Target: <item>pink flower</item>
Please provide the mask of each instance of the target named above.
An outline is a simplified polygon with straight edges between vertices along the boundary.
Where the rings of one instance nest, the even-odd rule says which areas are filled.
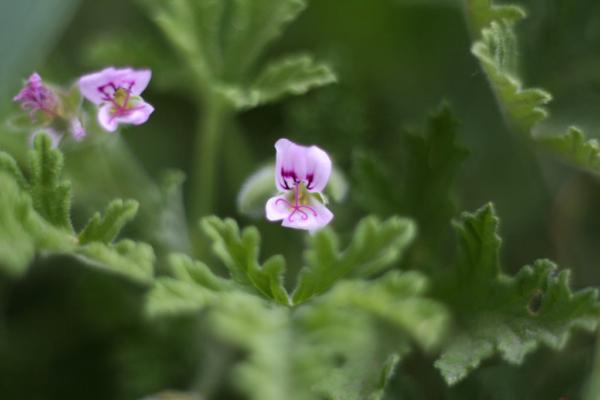
[[[98,113],[98,121],[103,128],[110,132],[114,132],[120,123],[139,125],[145,123],[154,109],[151,105],[145,102],[140,96],[149,83],[151,76],[151,70],[136,70],[129,68],[117,69],[110,67],[101,71],[85,75],[79,79],[79,88],[84,97],[93,103],[99,106]]]
[[[54,91],[43,84],[42,80],[39,74],[33,73],[28,79],[25,85],[17,95],[13,99],[13,101],[19,102],[24,110],[29,111],[32,119],[34,119],[34,115],[36,111],[41,111],[48,117],[53,118],[58,116],[60,102],[58,97]]]
[[[313,231],[327,225],[333,218],[333,214],[322,202],[323,197],[320,192],[325,188],[331,174],[332,164],[330,159],[326,152],[316,146],[309,147],[298,145],[286,139],[280,139],[275,143],[276,153],[276,161],[275,182],[280,194],[269,199],[266,205],[266,217],[271,221],[277,221],[282,220],[282,226]]]

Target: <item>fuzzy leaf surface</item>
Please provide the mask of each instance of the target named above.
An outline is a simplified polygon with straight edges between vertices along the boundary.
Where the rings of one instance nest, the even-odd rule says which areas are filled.
[[[324,86],[336,82],[336,77],[332,70],[325,64],[315,62],[312,57],[305,55],[289,56],[281,60],[269,63],[249,87],[222,87],[220,91],[237,109],[249,109],[268,103],[276,101],[288,95],[302,95],[314,88]]]
[[[572,292],[569,286],[569,270],[559,271],[556,265],[547,260],[538,260],[530,266],[524,266],[514,277],[503,274],[499,262],[499,252],[501,240],[497,233],[498,219],[492,206],[488,205],[473,213],[464,213],[454,225],[459,236],[460,254],[455,270],[451,275],[442,279],[438,286],[439,294],[450,306],[457,319],[458,331],[445,345],[443,352],[435,364],[450,385],[461,380],[484,360],[497,353],[508,362],[519,365],[526,355],[541,343],[556,349],[561,349],[566,343],[572,328],[594,329],[600,315],[600,305],[597,299],[597,291],[591,289]]]
[[[285,269],[285,259],[281,256],[275,256],[271,257],[261,264],[259,261],[260,235],[256,227],[247,227],[241,231],[235,221],[231,219],[222,220],[216,217],[207,217],[200,223],[203,229],[213,242],[213,250],[227,268],[233,281],[283,305],[289,305],[289,297],[283,285],[283,276]]]
[[[344,250],[340,250],[339,238],[332,230],[327,228],[319,231],[308,238],[308,248],[305,252],[305,259],[306,265],[300,273],[299,280],[293,295],[293,303],[298,304],[326,291],[337,281],[344,278],[359,277],[368,277],[379,273],[399,260],[407,246],[412,242],[416,232],[416,227],[411,220],[394,216],[383,222],[375,217],[367,217],[358,224],[351,242]]]
[[[550,115],[544,106],[552,100],[551,94],[541,88],[524,88],[518,73],[518,42],[514,27],[515,23],[525,16],[525,12],[517,6],[497,6],[489,0],[466,0],[467,18],[473,27],[476,40],[472,47],[472,52],[478,59],[486,75],[500,107],[509,126],[529,138],[543,148],[573,166],[592,172],[599,173],[600,148],[594,139],[587,139],[583,131],[575,127],[570,127],[566,133],[557,135],[538,125]]]
[[[106,243],[110,243],[114,240],[125,225],[135,218],[140,204],[134,200],[128,200],[124,201],[119,199],[111,202],[108,206],[103,217],[98,212],[94,215],[79,235],[79,243],[84,244],[95,241]]]

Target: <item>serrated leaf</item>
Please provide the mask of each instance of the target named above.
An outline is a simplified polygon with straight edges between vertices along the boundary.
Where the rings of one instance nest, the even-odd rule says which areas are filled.
[[[407,272],[403,273],[392,271],[374,281],[353,280],[340,282],[324,297],[323,302],[329,307],[336,309],[343,307],[356,310],[362,310],[395,326],[398,331],[403,333],[419,344],[425,349],[429,350],[436,346],[444,336],[448,318],[445,308],[440,303],[423,297],[428,287],[427,279],[422,275],[416,272]]]
[[[382,222],[374,217],[369,217],[362,220],[356,228],[353,239],[345,250],[340,251],[338,237],[331,229],[327,228],[319,231],[308,239],[308,249],[305,253],[305,259],[306,265],[300,273],[298,283],[293,294],[293,303],[298,304],[326,291],[339,279],[354,277],[368,277],[381,272],[399,259],[405,249],[412,241],[415,235],[416,229],[412,221],[404,218],[394,217]]]
[[[260,235],[256,227],[246,227],[241,233],[236,222],[231,219],[222,220],[216,217],[209,217],[202,220],[201,225],[206,234],[213,240],[213,249],[216,254],[226,266],[233,280],[239,284],[249,288],[260,294],[281,304],[289,305],[289,297],[283,285],[283,275],[285,268],[285,259],[281,256],[272,256],[262,264],[258,261],[260,245]]]
[[[572,165],[595,171],[600,173],[600,146],[596,139],[586,139],[584,132],[575,127],[570,127],[566,133],[558,136],[541,136],[536,139],[542,146],[561,158],[566,162]]]
[[[39,249],[59,251],[69,250],[75,246],[75,240],[63,231],[55,228],[42,219],[33,208],[31,199],[27,193],[23,191],[12,174],[10,175],[0,170],[0,270],[9,276],[17,277],[23,274]]]
[[[0,151],[0,171],[7,173],[13,177],[16,181],[20,188],[24,190],[28,190],[29,185],[27,181],[17,163],[15,159],[7,153]]]
[[[125,200],[118,199],[112,201],[108,206],[103,217],[98,213],[95,214],[84,228],[79,235],[79,243],[84,244],[96,241],[106,243],[110,243],[114,240],[125,225],[136,217],[139,204],[136,200]]]
[[[569,271],[557,272],[558,268],[548,260],[538,260],[531,266],[524,266],[515,277],[504,275],[499,264],[500,239],[497,234],[498,219],[491,205],[487,205],[473,214],[465,213],[455,225],[459,238],[461,252],[455,271],[450,277],[444,277],[438,284],[439,295],[449,304],[458,320],[460,330],[448,341],[442,354],[435,364],[449,384],[454,384],[462,379],[483,360],[498,352],[508,362],[521,363],[524,357],[541,343],[556,349],[562,349],[572,328],[578,327],[590,330],[596,327],[600,311],[596,290],[583,290],[573,293],[569,287]]]
[[[574,166],[592,172],[599,173],[600,169],[597,161],[600,157],[600,151],[594,139],[587,140],[584,132],[573,126],[567,132],[558,136],[551,134],[539,126],[540,122],[546,119],[549,115],[545,105],[552,100],[551,94],[540,88],[524,88],[517,73],[518,46],[513,24],[525,16],[525,12],[517,6],[496,6],[489,0],[466,0],[468,20],[474,28],[474,36],[477,40],[472,47],[472,52],[478,59],[487,77],[508,125],[560,158]]]
[[[294,20],[306,6],[305,0],[230,0],[231,9],[229,23],[223,35],[224,68],[228,70],[227,76],[239,77],[245,74],[262,54],[268,44],[279,36],[287,24]]]
[[[472,52],[479,60],[488,78],[507,121],[523,134],[529,135],[533,127],[548,116],[548,112],[544,107],[553,97],[543,89],[525,89],[515,74],[514,61],[517,57],[517,51],[512,24],[502,21],[493,23],[482,31],[482,39],[473,45]]]
[[[265,67],[252,84],[247,87],[224,86],[219,91],[238,109],[249,109],[268,103],[276,101],[287,95],[301,95],[315,88],[327,85],[336,82],[336,76],[327,65],[315,62],[308,54],[298,56],[289,56],[281,60],[273,62]]]
[[[124,276],[132,280],[145,285],[150,284],[154,276],[154,268],[155,256],[152,247],[147,244],[130,240],[123,240],[113,244],[107,244],[99,242],[92,242],[77,249],[77,254],[84,256],[83,260],[87,260],[89,265],[100,268],[109,272]]]
[[[216,300],[218,292],[230,290],[234,287],[232,282],[214,275],[208,266],[201,262],[193,260],[184,254],[170,254],[167,261],[168,267],[172,277],[161,277],[157,279],[148,295],[146,310],[150,316],[158,316],[191,313],[199,311]]]
[[[38,134],[34,141],[34,148],[30,153],[30,164],[31,168],[30,189],[34,207],[42,217],[55,226],[69,231],[73,230],[70,218],[71,196],[71,187],[69,182],[62,180],[63,157],[61,152],[52,148],[52,141],[50,137],[43,134]]]

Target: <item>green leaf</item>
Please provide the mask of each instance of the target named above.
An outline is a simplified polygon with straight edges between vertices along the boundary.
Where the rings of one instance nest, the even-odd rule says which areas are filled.
[[[9,276],[17,277],[23,274],[35,255],[39,248],[58,251],[68,250],[74,247],[76,241],[63,231],[55,228],[42,219],[33,208],[31,199],[28,194],[24,192],[13,175],[9,175],[0,170],[0,215],[0,270]]]
[[[260,105],[276,101],[287,95],[299,95],[304,94],[312,89],[330,84],[337,81],[335,74],[327,65],[315,62],[309,55],[301,55],[297,56],[288,56],[281,60],[271,63],[265,67],[252,84],[247,87],[224,86],[219,91],[238,109],[247,109],[256,107]]]
[[[70,218],[71,196],[71,184],[61,179],[63,164],[63,157],[60,151],[52,148],[52,142],[49,136],[41,134],[36,136],[34,143],[34,148],[30,153],[30,162],[31,170],[30,189],[34,207],[40,214],[45,219],[50,223],[55,226],[69,231],[73,230]]]
[[[554,136],[541,136],[537,139],[541,146],[549,150],[569,164],[593,171],[600,172],[600,147],[596,139],[586,139],[585,134],[579,129],[571,126],[565,134]]]
[[[379,273],[398,261],[406,247],[411,243],[415,235],[416,227],[410,220],[397,217],[393,217],[383,222],[374,217],[369,217],[362,220],[356,228],[353,239],[345,250],[340,251],[338,237],[331,229],[327,228],[319,231],[308,238],[308,249],[305,253],[306,265],[300,273],[298,283],[293,294],[293,303],[298,304],[326,291],[339,279],[355,277],[368,277]]]
[[[471,23],[476,35],[480,35],[482,29],[488,27],[492,22],[499,21],[506,21],[511,23],[515,23],[526,17],[526,13],[524,9],[515,5],[494,5],[491,0],[469,0],[465,2],[468,18]]]
[[[271,257],[261,265],[258,260],[260,244],[260,235],[256,227],[247,227],[241,233],[236,222],[231,219],[222,220],[216,217],[208,217],[202,220],[201,225],[206,234],[213,240],[213,250],[225,265],[234,281],[241,285],[249,288],[260,294],[281,304],[289,305],[289,297],[283,285],[283,275],[285,268],[285,259],[280,255]]]
[[[571,126],[566,133],[559,135],[552,134],[540,126],[540,122],[548,118],[548,110],[544,107],[552,98],[551,94],[540,88],[524,88],[517,73],[518,49],[517,37],[514,31],[514,24],[525,16],[525,12],[517,6],[496,6],[489,0],[466,0],[467,18],[474,28],[474,36],[477,40],[472,47],[472,52],[478,59],[489,81],[500,107],[509,126],[530,139],[541,147],[574,166],[592,172],[599,173],[600,169],[597,161],[600,156],[600,150],[594,140],[587,140],[584,132]]]
[[[479,60],[497,97],[498,101],[509,124],[513,126],[522,134],[529,135],[533,127],[548,117],[548,112],[543,106],[552,100],[552,95],[541,89],[525,89],[516,75],[514,64],[517,57],[517,47],[512,24],[505,21],[494,22],[482,31],[482,39],[473,45],[472,52]]]
[[[124,201],[119,199],[111,202],[108,206],[103,217],[98,212],[94,215],[79,235],[79,243],[84,244],[96,241],[106,243],[111,243],[127,223],[134,219],[138,211],[139,203],[134,200],[128,200]]]
[[[246,355],[226,369],[231,372],[225,385],[236,387],[242,396],[257,400],[282,399],[299,400],[342,399],[346,400],[381,399],[388,381],[400,359],[410,351],[410,341],[421,343],[428,349],[442,337],[447,320],[444,306],[423,296],[427,285],[424,277],[416,272],[402,274],[392,273],[378,280],[367,282],[358,280],[341,282],[330,292],[313,302],[294,308],[274,306],[254,296],[239,292],[225,294],[209,308],[207,323],[220,343],[226,343]],[[200,387],[200,392],[211,398],[208,388]]]
[[[228,70],[227,76],[241,77],[251,68],[266,48],[269,43],[278,37],[286,26],[295,19],[306,6],[305,0],[230,0],[231,11],[229,15],[230,20],[225,29],[223,36],[223,42],[224,68]]]
[[[232,282],[214,275],[208,266],[201,262],[192,260],[188,256],[181,254],[171,254],[167,261],[172,277],[160,277],[155,281],[151,290],[148,294],[146,310],[149,315],[154,317],[158,316],[191,313],[197,312],[213,302],[217,297],[218,292],[227,291],[233,288]]]
[[[16,181],[20,188],[24,190],[28,190],[29,185],[27,181],[17,163],[14,158],[7,153],[0,151],[0,171],[7,173],[13,177]]]
[[[596,341],[596,352],[594,362],[594,366],[591,372],[584,392],[585,394],[583,398],[585,400],[600,400],[600,347],[598,347],[598,338]]]
[[[154,276],[154,270],[155,256],[152,247],[147,244],[130,240],[123,240],[113,244],[107,244],[99,242],[94,242],[84,245],[77,249],[77,253],[85,257],[81,259],[87,261],[88,265],[113,273],[124,276],[141,284],[146,285],[151,283]]]
[[[449,277],[444,277],[438,284],[438,291],[442,299],[449,304],[458,322],[459,329],[446,344],[443,352],[435,364],[449,384],[454,384],[462,379],[483,360],[498,352],[506,361],[516,364],[521,363],[526,355],[541,343],[560,350],[565,344],[572,328],[578,327],[590,330],[594,329],[600,315],[600,307],[595,290],[583,290],[573,293],[569,287],[569,270],[559,271],[554,264],[546,260],[538,260],[531,266],[524,266],[515,277],[503,273],[499,264],[500,239],[497,234],[498,219],[491,204],[472,214],[466,213],[454,224],[459,236],[461,253],[455,270]]]
[[[448,321],[448,316],[444,307],[438,302],[422,297],[428,289],[427,279],[418,272],[407,272],[403,273],[392,271],[374,281],[355,280],[343,281],[335,285],[331,292],[325,295],[322,301],[329,307],[336,309],[344,307],[358,311],[362,310],[375,317],[394,325],[397,330],[413,340],[426,350],[430,350],[439,344],[444,335]]]

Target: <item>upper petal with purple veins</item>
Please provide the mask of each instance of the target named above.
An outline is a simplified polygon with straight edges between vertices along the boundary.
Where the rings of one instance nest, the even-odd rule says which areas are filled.
[[[79,80],[79,87],[82,94],[90,101],[98,105],[109,100],[117,91],[120,88],[128,90],[131,95],[136,96],[140,95],[148,85],[151,78],[151,70],[135,70],[130,68],[116,69],[113,67],[108,67],[103,70],[83,76]]]
[[[151,70],[136,70],[129,68],[117,69],[109,67],[104,70],[86,75],[79,79],[79,88],[84,97],[99,106],[98,111],[98,121],[103,128],[110,132],[114,132],[120,123],[139,125],[147,121],[154,108],[139,96],[147,86],[151,77]]]
[[[304,182],[309,192],[321,192],[325,187],[331,174],[332,164],[330,159],[326,152],[316,146],[310,146],[310,147],[298,145],[284,138],[278,140],[275,145],[276,151],[276,185],[279,190],[284,191],[292,190],[297,183]]]

